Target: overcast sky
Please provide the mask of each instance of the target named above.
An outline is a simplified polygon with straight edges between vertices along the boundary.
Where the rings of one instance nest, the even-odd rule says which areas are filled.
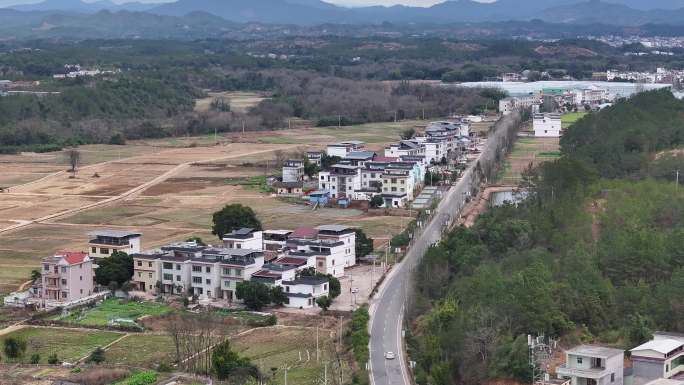
[[[429,6],[443,1],[445,0],[323,0],[334,4],[346,6],[359,6],[380,5],[389,6],[399,4],[414,6]],[[0,7],[20,4],[37,3],[42,1],[40,0],[0,0]],[[152,3],[167,2],[170,0],[136,0],[145,3]],[[112,0],[116,3],[122,3],[129,2],[132,0]],[[487,2],[492,0],[475,0],[478,1]],[[91,2],[95,0],[86,0],[84,1]]]

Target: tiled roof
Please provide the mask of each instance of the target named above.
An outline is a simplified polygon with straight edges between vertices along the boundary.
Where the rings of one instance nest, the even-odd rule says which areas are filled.
[[[296,229],[290,234],[290,238],[302,238],[306,239],[315,238],[318,234],[318,230],[314,228],[310,227],[301,227]]]
[[[56,255],[61,257],[70,265],[78,264],[83,263],[85,259],[89,256],[87,253],[81,252],[58,252]]]

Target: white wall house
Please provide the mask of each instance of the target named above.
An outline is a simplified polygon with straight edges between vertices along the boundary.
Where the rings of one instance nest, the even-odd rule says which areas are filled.
[[[562,128],[561,120],[561,116],[558,114],[535,114],[533,120],[533,126],[535,137],[560,137]]]
[[[634,385],[640,385],[659,378],[669,379],[680,376],[684,371],[684,335],[676,333],[654,332],[652,340],[631,349],[631,354],[633,366],[634,380]]]
[[[317,306],[315,301],[320,297],[329,295],[329,282],[327,278],[317,277],[300,277],[289,281],[282,281],[283,290],[288,298],[288,303],[285,304],[286,307],[299,308],[305,309]]]
[[[365,147],[365,143],[361,141],[345,141],[339,143],[329,144],[326,151],[328,156],[336,156],[342,158],[346,157],[348,153],[356,151],[361,151]]]
[[[116,251],[124,252],[128,254],[139,253],[141,250],[141,238],[142,234],[134,232],[119,231],[113,230],[100,230],[87,233],[91,238],[88,243],[89,253],[92,258],[107,258]]]
[[[341,250],[343,250],[343,266],[348,267],[356,265],[355,242],[356,233],[354,229],[350,227],[342,225],[321,225],[316,228],[319,232],[317,237],[321,240],[325,240],[334,241],[342,244]]]
[[[616,349],[592,345],[581,345],[566,351],[566,362],[556,368],[556,373],[561,377],[571,379],[571,385],[623,385],[624,355],[624,351]]]
[[[223,243],[226,248],[262,250],[263,246],[263,232],[261,231],[250,228],[239,228],[223,236]]]

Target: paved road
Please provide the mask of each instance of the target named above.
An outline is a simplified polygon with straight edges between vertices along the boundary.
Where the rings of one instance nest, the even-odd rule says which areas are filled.
[[[497,151],[501,151],[499,146],[505,141],[506,125],[516,123],[507,119],[504,126],[497,129],[496,134],[491,135],[478,159],[472,162],[459,181],[447,191],[440,203],[433,218],[414,238],[414,243],[402,262],[392,271],[383,284],[378,294],[371,304],[370,355],[370,369],[371,385],[410,385],[411,383],[405,362],[402,332],[404,309],[411,272],[429,247],[440,240],[443,229],[453,223],[465,204],[466,194],[470,193],[481,184],[474,171],[475,165],[479,162],[484,163],[493,162]],[[398,356],[393,360],[387,360],[384,356],[389,350]]]

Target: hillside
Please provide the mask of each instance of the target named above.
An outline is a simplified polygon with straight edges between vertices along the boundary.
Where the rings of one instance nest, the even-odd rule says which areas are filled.
[[[648,339],[652,330],[684,331],[681,292],[684,288],[684,256],[680,251],[684,235],[684,197],[666,177],[644,175],[638,179],[601,178],[611,167],[602,163],[588,165],[564,148],[562,158],[530,172],[523,183],[530,197],[521,205],[496,208],[481,217],[473,228],[457,228],[426,255],[415,274],[416,295],[411,300],[412,335],[409,341],[411,359],[417,361],[417,382],[443,385],[484,383],[492,379],[513,379],[526,382],[530,377],[526,334],[543,334],[561,338],[564,347],[584,342],[607,344],[622,348],[630,348]],[[609,124],[617,110],[626,112],[622,118],[649,127],[668,126],[670,117],[681,113],[682,103],[668,103],[669,97],[663,93],[653,92],[619,103],[613,111],[607,110],[585,118],[569,129],[570,135],[577,135],[588,120]],[[617,130],[605,127],[597,140],[619,143],[622,137]],[[653,149],[643,149],[647,158],[652,159]],[[573,151],[585,152],[584,144],[578,144]],[[662,116],[647,111],[662,111]],[[678,157],[680,167],[684,158]]]

